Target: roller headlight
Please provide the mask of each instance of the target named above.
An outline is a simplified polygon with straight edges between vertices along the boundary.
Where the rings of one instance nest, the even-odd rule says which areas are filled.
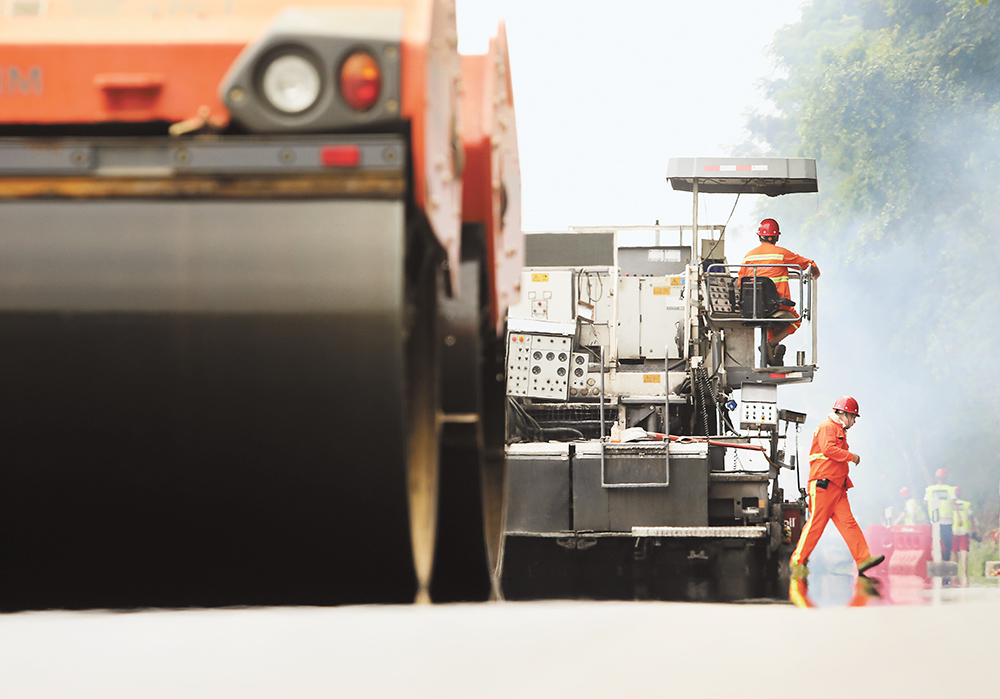
[[[352,130],[399,130],[403,121],[402,76],[402,33],[407,13],[401,8],[377,7],[388,3],[378,2],[351,2],[349,7],[290,8],[282,12],[258,39],[244,47],[219,85],[219,94],[233,121],[250,133],[303,133],[344,132]],[[327,154],[336,165],[353,157],[343,154]]]
[[[271,106],[285,114],[296,114],[306,111],[316,103],[322,91],[322,82],[320,74],[314,63],[298,53],[286,53],[277,56],[268,63],[261,73],[261,89],[264,96]]]

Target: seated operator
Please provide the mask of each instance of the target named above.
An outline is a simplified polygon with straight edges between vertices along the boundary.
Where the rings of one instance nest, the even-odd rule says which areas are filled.
[[[811,270],[811,275],[815,278],[819,278],[820,272],[814,261],[796,254],[775,244],[780,234],[778,223],[773,219],[768,218],[761,221],[757,232],[762,244],[747,253],[743,261],[744,265],[772,265],[774,266],[742,267],[739,272],[740,279],[756,275],[768,277],[774,281],[779,297],[786,299],[791,299],[788,281],[788,265],[798,265],[804,273]],[[802,321],[797,321],[785,326],[769,327],[767,331],[767,364],[773,366],[782,366],[785,348],[780,342],[798,328]],[[774,317],[785,318],[800,318],[793,307],[782,304],[781,309],[774,313]]]

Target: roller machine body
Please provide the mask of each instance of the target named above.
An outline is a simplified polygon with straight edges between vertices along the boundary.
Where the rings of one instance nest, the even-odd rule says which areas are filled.
[[[453,3],[446,0],[304,0],[287,9],[277,0],[211,0],[196,5],[134,1],[88,4],[51,0],[0,18],[0,355],[6,368],[0,379],[0,609],[330,604],[490,598],[496,592],[502,465],[502,388],[495,379],[506,305],[516,298],[522,259],[516,134],[503,26],[484,57],[458,55]]]

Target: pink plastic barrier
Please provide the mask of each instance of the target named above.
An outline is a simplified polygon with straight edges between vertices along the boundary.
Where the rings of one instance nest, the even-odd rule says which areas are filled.
[[[931,546],[932,538],[930,525],[899,525],[888,528],[892,531],[892,544],[893,552],[889,562],[888,570],[890,575],[911,575],[926,578],[927,562],[932,559]]]
[[[893,526],[875,525],[867,528],[865,533],[872,555],[884,554],[888,561],[870,572],[869,577],[884,578],[888,576],[915,576],[926,578],[926,564],[931,558],[931,525],[897,525]]]

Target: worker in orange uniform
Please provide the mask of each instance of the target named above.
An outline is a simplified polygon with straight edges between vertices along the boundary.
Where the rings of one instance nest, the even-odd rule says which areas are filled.
[[[762,219],[759,225],[758,234],[761,244],[747,253],[743,261],[743,265],[766,265],[757,267],[745,266],[740,268],[739,278],[758,276],[769,277],[774,281],[779,297],[791,301],[788,266],[797,265],[803,273],[809,271],[814,278],[820,278],[820,271],[813,260],[804,257],[776,245],[780,232],[778,224],[773,218]],[[801,322],[797,320],[789,325],[769,327],[767,331],[767,365],[782,366],[785,347],[779,343],[798,328]],[[782,304],[773,317],[799,319],[797,311],[791,306]]]
[[[859,464],[860,456],[849,451],[845,430],[853,426],[859,415],[857,400],[849,396],[842,396],[836,400],[831,414],[815,430],[810,453],[809,498],[811,516],[804,526],[797,546],[790,559],[792,579],[801,579],[808,575],[806,563],[831,518],[847,544],[861,574],[884,561],[885,555],[872,556],[862,531],[852,514],[846,491],[853,486],[849,474],[850,463]]]

